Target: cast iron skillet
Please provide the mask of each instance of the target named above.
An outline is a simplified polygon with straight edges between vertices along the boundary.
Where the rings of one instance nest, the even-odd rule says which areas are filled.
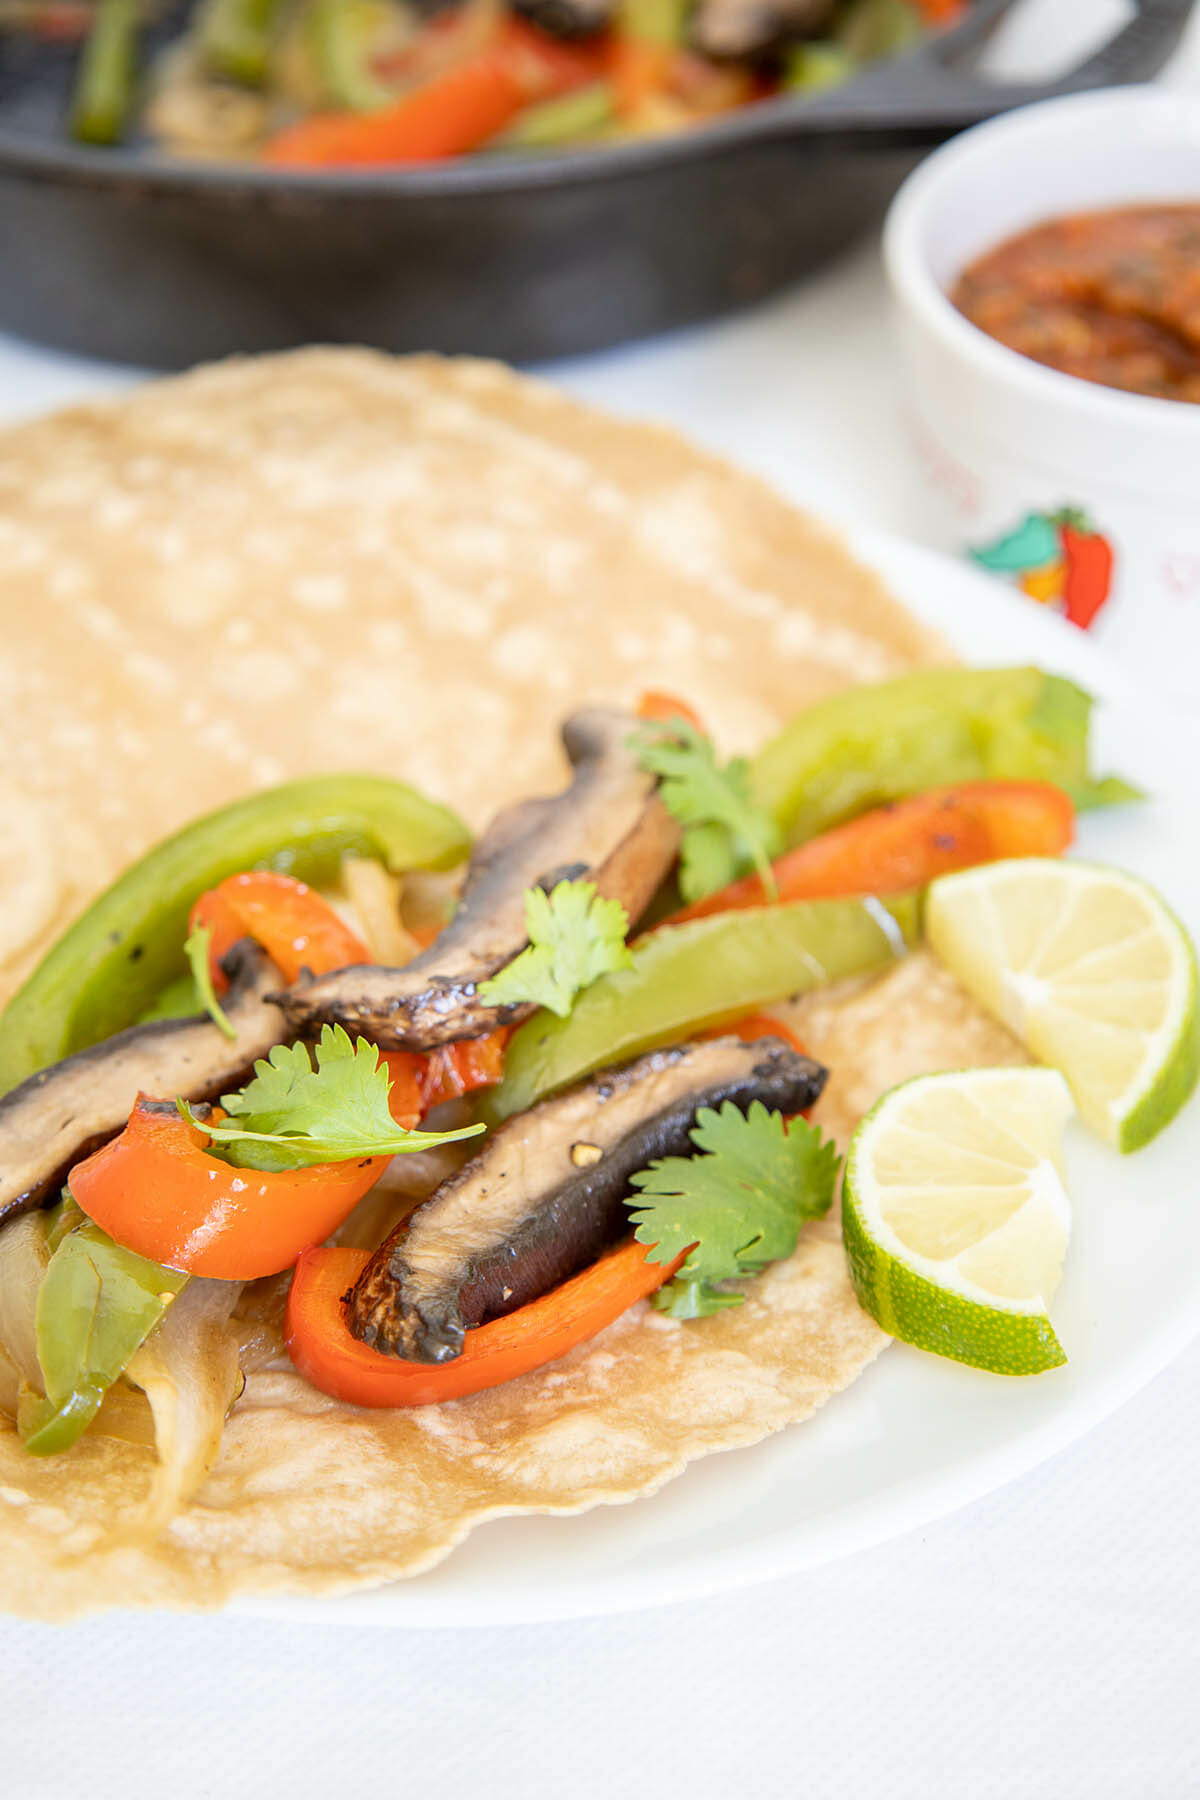
[[[759,298],[835,252],[872,220],[921,152],[966,125],[1039,97],[1144,78],[1158,70],[1182,32],[1192,0],[1137,0],[1137,12],[1110,42],[1066,76],[1045,86],[989,86],[964,66],[1012,0],[978,0],[961,26],[825,96],[767,100],[677,137],[512,159],[478,158],[433,167],[321,174],[175,162],[146,146],[100,152],[63,142],[61,120],[72,58],[8,38],[0,48],[0,326],[70,349],[158,367],[316,340],[494,355],[519,363],[588,351],[704,317]]]

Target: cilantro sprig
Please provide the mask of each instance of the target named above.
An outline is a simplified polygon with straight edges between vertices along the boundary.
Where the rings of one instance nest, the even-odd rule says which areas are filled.
[[[680,861],[679,887],[685,902],[693,903],[733,881],[751,864],[758,871],[768,898],[778,897],[771,860],[781,847],[780,833],[773,819],[753,802],[750,791],[748,761],[739,756],[720,767],[712,741],[681,716],[646,724],[631,740],[641,768],[660,777],[660,795],[668,811],[684,828]]]
[[[408,1153],[475,1136],[485,1129],[482,1123],[444,1132],[409,1131],[395,1123],[387,1105],[391,1078],[376,1046],[361,1038],[352,1043],[342,1026],[324,1026],[313,1059],[306,1044],[273,1047],[267,1059],[255,1062],[255,1076],[241,1092],[221,1097],[227,1119],[215,1124],[196,1117],[184,1099],[176,1100],[180,1115],[210,1138],[209,1150],[235,1166],[270,1172],[299,1169],[319,1164]]]
[[[625,939],[629,925],[628,914],[619,901],[598,897],[594,884],[583,880],[562,880],[547,894],[541,887],[527,890],[524,897],[529,946],[493,978],[479,985],[479,995],[488,1005],[536,1004],[566,1018],[577,995],[602,975],[633,965]]]
[[[788,1122],[756,1100],[744,1114],[729,1100],[718,1110],[700,1109],[690,1138],[702,1155],[659,1159],[630,1178],[642,1195],[632,1214],[637,1241],[650,1248],[649,1261],[669,1263],[692,1245],[690,1254],[673,1279],[655,1294],[655,1306],[679,1319],[695,1319],[743,1302],[742,1294],[717,1285],[760,1273],[768,1264],[792,1255],[803,1223],[825,1215],[832,1201],[841,1159],[834,1143],[823,1141],[819,1129],[798,1118]]]
[[[218,1001],[213,983],[210,965],[211,928],[199,923],[185,940],[184,949],[199,1000],[213,1021],[227,1038],[236,1038],[236,1030]]]

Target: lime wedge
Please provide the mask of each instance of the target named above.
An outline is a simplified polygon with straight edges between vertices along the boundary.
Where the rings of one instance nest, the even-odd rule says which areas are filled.
[[[1032,858],[996,863],[942,878],[929,888],[925,923],[931,947],[976,999],[1014,1032],[1037,1059],[1064,1072],[1084,1119],[1124,1153],[1142,1146],[1166,1126],[1191,1094],[1200,1071],[1196,955],[1185,930],[1150,886],[1124,872],[1082,862]]]
[[[1031,1375],[1066,1361],[1045,1310],[1058,1281],[1069,1234],[1070,1212],[1061,1163],[1061,1131],[1074,1110],[1066,1081],[1051,1069],[995,1068],[922,1076],[890,1091],[860,1124],[850,1145],[843,1192],[843,1230],[853,1284],[863,1306],[888,1333],[924,1350],[1005,1375]]]

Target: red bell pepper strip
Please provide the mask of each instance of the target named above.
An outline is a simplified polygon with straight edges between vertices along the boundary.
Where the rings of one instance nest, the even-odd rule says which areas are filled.
[[[431,162],[469,152],[501,132],[526,105],[566,92],[598,77],[602,67],[594,47],[561,44],[523,21],[506,20],[493,41],[467,60],[430,77],[385,107],[370,113],[332,112],[303,120],[278,134],[263,150],[263,161],[280,166],[309,167]]]
[[[86,37],[94,18],[94,7],[83,0],[45,0],[44,4],[36,5],[26,28],[34,36],[47,42],[76,43]]]
[[[315,975],[372,960],[368,947],[323,898],[304,883],[274,871],[258,870],[235,874],[200,896],[191,909],[189,931],[201,925],[210,928],[209,961],[215,988],[222,993],[227,983],[220,961],[238,939],[249,936],[262,945],[277,966],[285,983],[293,983],[305,967]]]
[[[780,902],[901,892],[923,886],[938,875],[993,860],[1018,856],[1059,854],[1072,842],[1075,809],[1065,792],[1048,783],[987,781],[936,789],[873,810],[786,853],[773,864]],[[754,873],[672,915],[668,925],[721,912],[767,905],[760,878]]]
[[[411,1125],[444,1102],[488,1086],[496,1085],[502,1078],[504,1049],[510,1033],[506,1027],[480,1038],[454,1042],[426,1053],[381,1051],[392,1081],[389,1102],[393,1117],[402,1125]]]
[[[423,1081],[425,1057],[419,1053],[379,1051],[380,1056],[387,1066],[391,1085],[389,1091],[389,1109],[395,1122],[409,1130],[420,1121],[426,1110],[423,1097]]]
[[[370,1257],[366,1251],[339,1248],[310,1250],[301,1257],[293,1277],[285,1314],[285,1338],[293,1364],[312,1385],[341,1402],[372,1407],[421,1406],[459,1398],[499,1385],[554,1361],[604,1329],[635,1303],[666,1283],[688,1254],[663,1265],[648,1263],[644,1247],[629,1241],[564,1284],[513,1313],[467,1332],[460,1356],[441,1365],[410,1362],[377,1352],[353,1337],[346,1322],[342,1301]]]
[[[956,22],[966,13],[966,0],[910,0],[910,2],[929,24],[944,28]]]
[[[443,1102],[484,1087],[496,1085],[502,1079],[504,1050],[510,1035],[508,1027],[478,1038],[456,1042],[432,1050],[423,1057],[422,1094],[423,1115]]]
[[[1066,563],[1064,594],[1065,615],[1068,620],[1083,629],[1089,627],[1110,593],[1114,562],[1113,548],[1102,535],[1077,528],[1066,522],[1059,525],[1059,534]]]
[[[783,1023],[763,1013],[752,1013],[725,1026],[714,1028],[702,1035],[709,1037],[733,1035],[745,1042],[755,1042],[761,1039],[773,1037],[783,1040],[798,1054],[807,1056],[808,1052],[795,1033]]]
[[[152,1261],[197,1275],[244,1282],[291,1268],[301,1252],[329,1237],[386,1169],[388,1158],[376,1158],[270,1173],[234,1167],[207,1153],[208,1138],[181,1118],[174,1106],[160,1107],[140,1096],[124,1132],[71,1171],[70,1190],[84,1212],[119,1243]]]

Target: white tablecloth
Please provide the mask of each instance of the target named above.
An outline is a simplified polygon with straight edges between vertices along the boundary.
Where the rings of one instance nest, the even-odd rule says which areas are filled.
[[[20,1800],[349,1796],[471,1793],[485,1800],[625,1795],[708,1800],[742,1791],[758,1800],[888,1795],[889,1799],[1180,1800],[1200,1792],[1196,1689],[1200,1666],[1200,1541],[1194,1519],[1200,1486],[1200,1346],[1196,1346],[1113,1419],[1042,1469],[933,1527],[808,1574],[719,1599],[604,1620],[476,1632],[383,1632],[223,1618],[107,1617],[66,1630],[0,1622],[0,1794]],[[876,251],[869,245],[800,290],[735,321],[552,371],[582,395],[621,411],[665,417],[837,520],[904,531],[908,510],[892,348]],[[0,338],[0,416],[16,417],[135,378]],[[1038,0],[1007,47],[1014,61],[1046,50],[1051,25],[1065,29],[1100,11],[1100,0]],[[1200,26],[1170,71],[1173,82],[1200,87]]]

